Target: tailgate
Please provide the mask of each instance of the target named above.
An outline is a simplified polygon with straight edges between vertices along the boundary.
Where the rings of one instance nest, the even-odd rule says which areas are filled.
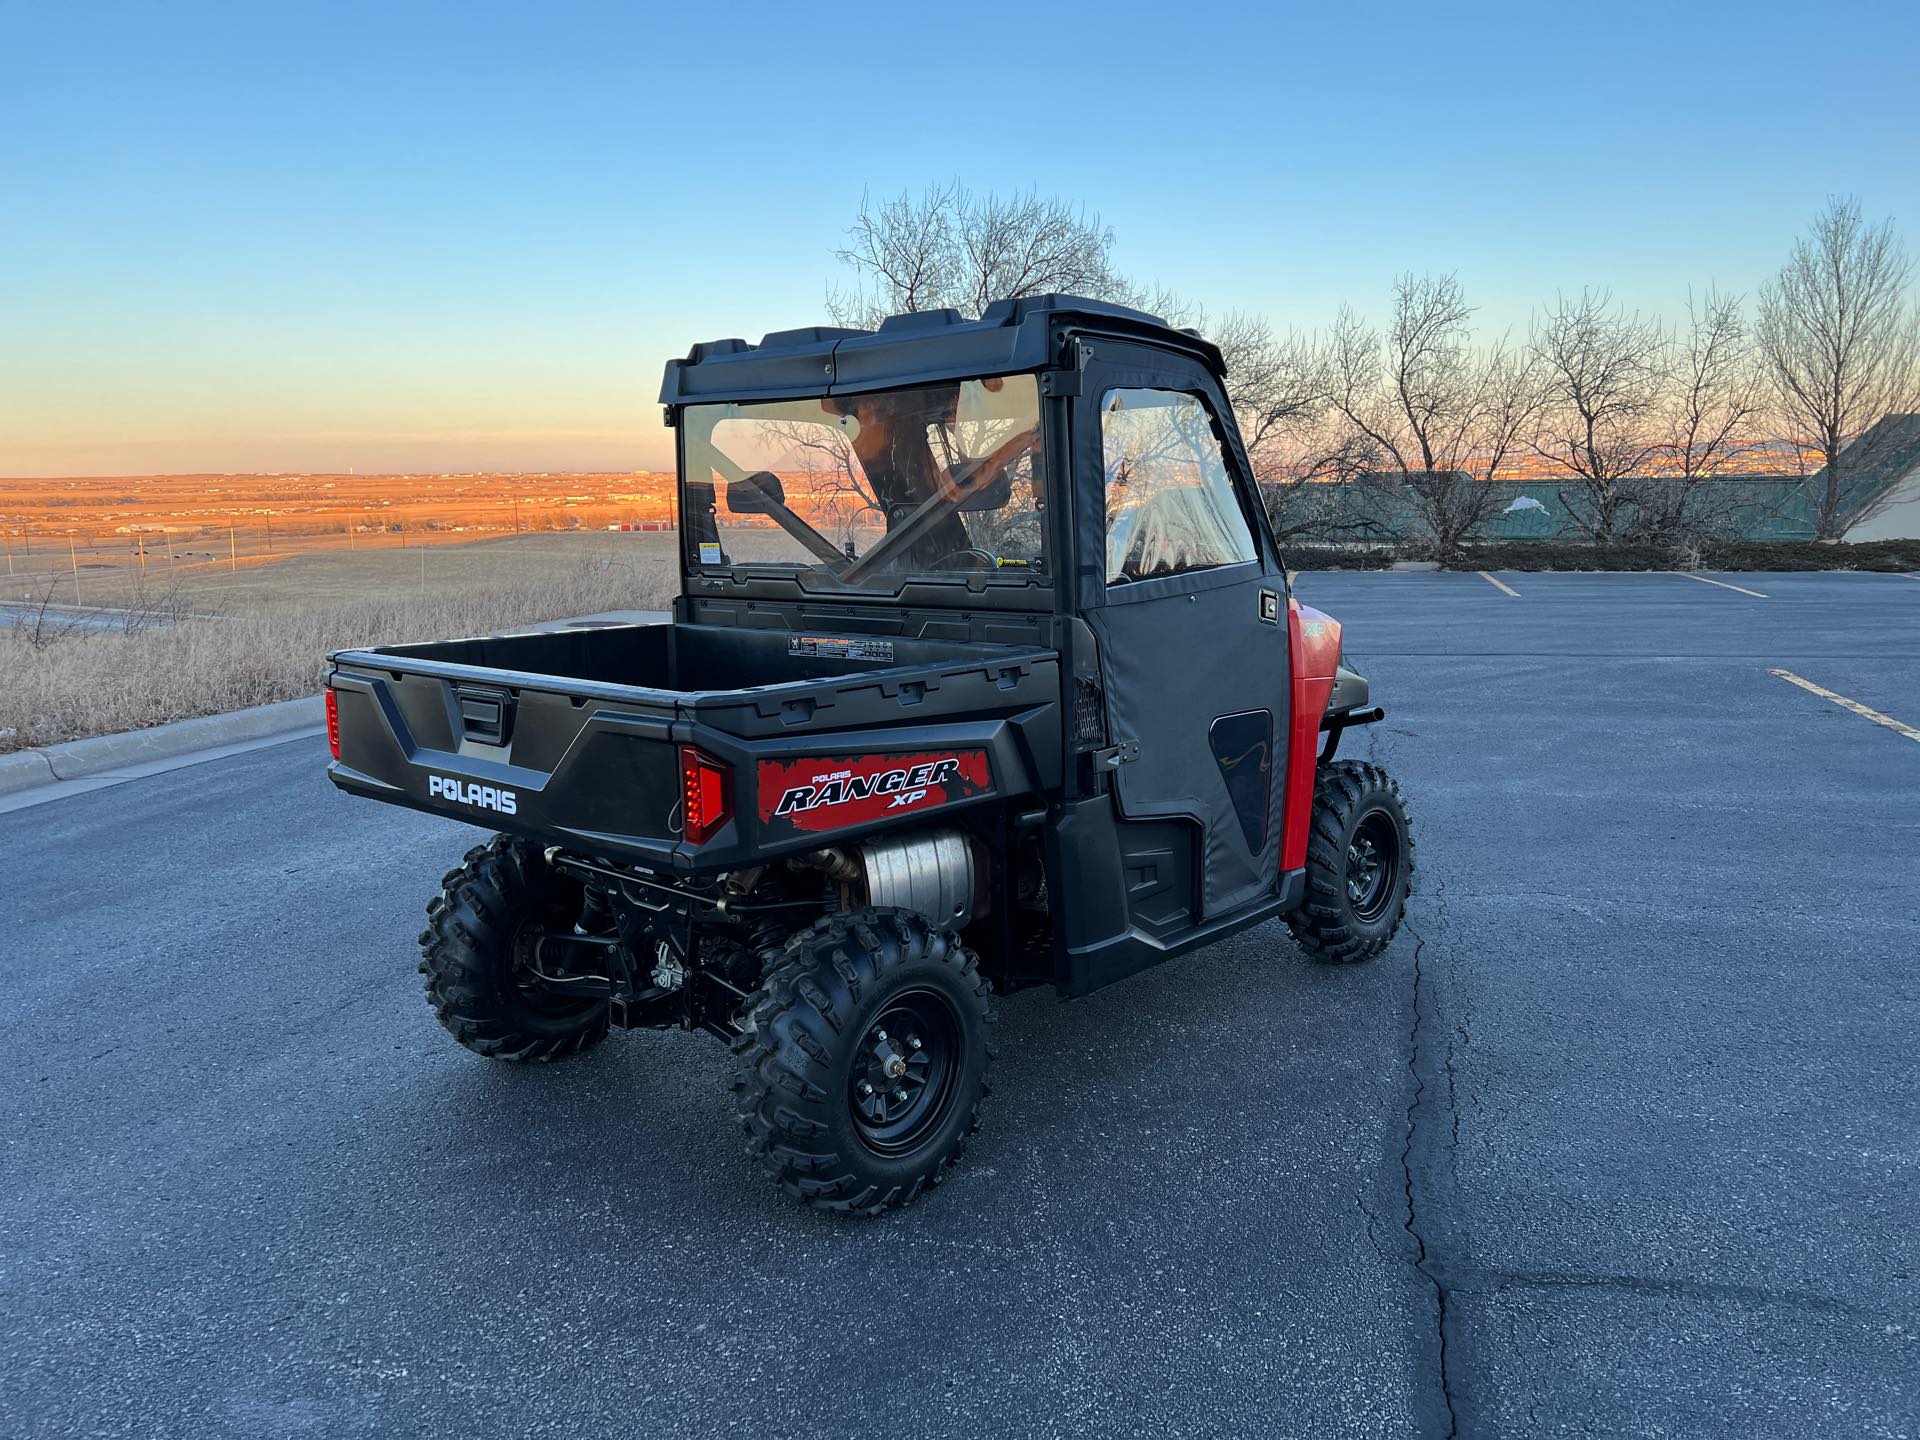
[[[577,840],[603,853],[659,862],[679,844],[679,769],[673,734],[677,696],[664,692],[367,652],[336,654],[330,682],[337,704],[339,751],[328,772],[335,785],[348,792],[559,843]]]

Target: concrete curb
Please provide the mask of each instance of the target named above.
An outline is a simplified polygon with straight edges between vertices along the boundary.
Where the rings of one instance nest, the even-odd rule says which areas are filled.
[[[0,756],[0,795],[12,794],[52,783],[103,775],[219,747],[308,730],[324,724],[324,700],[318,695],[216,715],[198,717],[146,729],[68,742]]]
[[[0,755],[0,796],[40,787],[53,782],[56,778],[45,755],[35,749]]]

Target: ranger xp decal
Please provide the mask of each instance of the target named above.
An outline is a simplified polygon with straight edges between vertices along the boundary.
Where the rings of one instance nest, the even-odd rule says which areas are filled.
[[[429,795],[433,798],[441,798],[511,816],[517,812],[517,795],[511,790],[475,784],[450,777],[431,775],[429,781]]]
[[[801,831],[823,831],[922,810],[990,793],[992,786],[989,760],[984,750],[970,749],[940,752],[854,757],[808,757],[791,761],[761,761],[758,770],[758,804],[761,821],[789,825]]]

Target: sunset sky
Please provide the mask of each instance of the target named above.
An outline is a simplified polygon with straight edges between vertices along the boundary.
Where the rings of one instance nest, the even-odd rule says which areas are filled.
[[[1396,271],[1455,269],[1490,323],[1523,329],[1531,307],[1562,289],[1606,284],[1631,305],[1674,312],[1690,284],[1752,290],[1829,193],[1851,193],[1920,243],[1920,7],[1794,4],[1468,7],[969,4],[964,6],[223,5],[174,3],[6,6],[0,142],[0,475],[306,470],[633,469],[667,462],[655,399],[662,361],[695,340],[819,322],[828,284],[847,279],[832,255],[861,199],[956,176],[979,189],[1037,188],[1087,203],[1116,229],[1123,268],[1217,308],[1248,307],[1304,329],[1323,324],[1343,299],[1377,310]]]

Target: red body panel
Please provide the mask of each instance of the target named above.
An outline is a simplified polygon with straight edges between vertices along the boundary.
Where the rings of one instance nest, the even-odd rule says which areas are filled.
[[[1341,626],[1323,612],[1289,601],[1288,627],[1291,683],[1291,713],[1287,749],[1286,786],[1280,863],[1283,871],[1298,869],[1305,864],[1321,729],[1341,654]]]
[[[923,811],[988,794],[993,787],[989,755],[979,748],[933,752],[851,756],[819,756],[759,763],[757,781],[758,814],[764,825],[789,825],[799,831],[822,832]]]

